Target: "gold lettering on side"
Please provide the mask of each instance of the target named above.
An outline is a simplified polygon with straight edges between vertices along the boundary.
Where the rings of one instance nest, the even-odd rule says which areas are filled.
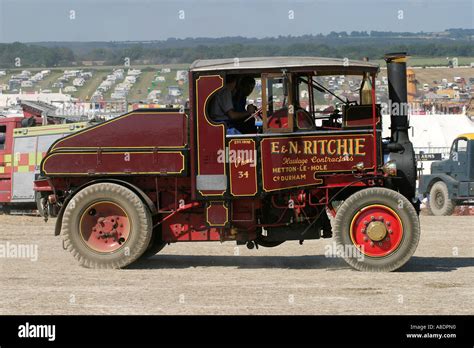
[[[319,141],[321,145],[320,149],[320,153],[321,155],[325,155],[326,153],[325,148],[328,141],[329,140],[321,140]]]
[[[328,154],[333,155],[336,153],[336,149],[332,149],[332,147],[331,146],[336,144],[336,140],[332,139],[333,140],[329,140],[328,143],[327,150]]]
[[[341,139],[338,143],[337,151],[337,155],[347,154],[346,153],[348,152],[347,143],[347,139]]]
[[[353,149],[353,140],[354,139],[350,138],[346,140],[348,140],[348,146],[349,150],[348,154],[351,155],[353,155],[354,154]]]
[[[355,155],[365,155],[366,153],[362,151],[365,146],[365,144],[362,144],[366,141],[365,140],[364,138],[356,138],[355,141]]]
[[[279,148],[279,143],[277,142],[271,142],[271,153],[274,154],[280,153]]]
[[[289,153],[292,154],[297,154],[298,152],[298,143],[296,142],[290,141],[289,144]]]

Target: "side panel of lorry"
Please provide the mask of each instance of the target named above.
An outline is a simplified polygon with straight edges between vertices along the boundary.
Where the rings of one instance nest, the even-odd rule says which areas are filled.
[[[13,153],[12,193],[11,202],[14,203],[24,203],[33,202],[35,198],[33,187],[33,182],[39,174],[39,166],[42,159],[53,142],[69,133],[62,133],[60,134],[35,136],[20,138],[15,138],[14,142]]]
[[[1,120],[0,127],[1,144],[0,145],[0,204],[6,202],[10,202],[11,198],[11,183],[12,163],[13,131],[15,127],[19,124],[21,118],[7,118]]]
[[[0,180],[0,193],[4,193],[0,198],[0,203],[35,203],[35,193],[33,187],[33,183],[39,174],[40,170],[40,164],[50,146],[57,140],[71,133],[86,127],[86,123],[77,123],[75,124],[68,124],[44,126],[25,128],[17,128],[9,135],[11,147],[3,154],[4,168],[4,180]]]

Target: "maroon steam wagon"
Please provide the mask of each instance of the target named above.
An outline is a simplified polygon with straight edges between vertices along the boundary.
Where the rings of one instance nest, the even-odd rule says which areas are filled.
[[[35,182],[36,189],[51,192],[45,201],[59,211],[54,234],[63,236],[64,246],[87,268],[119,268],[156,253],[169,243],[199,241],[235,241],[250,247],[275,247],[288,240],[299,241],[334,237],[337,251],[353,268],[366,271],[390,271],[398,269],[408,261],[416,249],[420,234],[418,203],[415,199],[416,168],[413,148],[408,136],[408,118],[403,106],[407,101],[405,54],[386,55],[391,113],[391,137],[383,139],[381,109],[375,98],[375,79],[379,69],[378,65],[364,61],[306,57],[286,57],[201,60],[192,64],[189,72],[190,98],[189,109],[147,109],[137,110],[62,138],[53,144],[41,164],[41,178]],[[233,110],[217,116],[213,115],[226,94],[235,92],[231,84],[244,78],[254,82],[257,106],[240,112]],[[330,76],[353,78],[360,83],[354,100],[336,95],[327,83],[333,81]],[[333,96],[340,101],[336,108],[322,111],[316,105]]]

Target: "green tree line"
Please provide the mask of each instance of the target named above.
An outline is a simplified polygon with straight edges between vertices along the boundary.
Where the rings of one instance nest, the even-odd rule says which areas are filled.
[[[159,64],[182,63],[190,63],[195,60],[204,59],[263,56],[315,56],[359,59],[366,57],[373,59],[380,59],[386,52],[406,51],[412,56],[435,57],[474,57],[474,46],[470,40],[461,40],[441,41],[418,39],[404,40],[393,40],[367,39],[363,33],[361,41],[348,40],[346,45],[314,42],[309,40],[292,42],[291,39],[280,37],[269,43],[268,39],[262,44],[246,44],[236,41],[229,44],[217,44],[213,43],[194,45],[187,47],[160,47],[152,43],[116,44],[104,43],[101,48],[95,43],[87,50],[87,43],[82,43],[81,51],[75,52],[73,48],[61,46],[51,46],[47,47],[36,44],[25,44],[16,42],[9,44],[0,44],[0,68],[39,67],[55,67],[76,65],[81,65],[83,61],[102,61],[108,65],[122,65],[127,58],[133,63]]]

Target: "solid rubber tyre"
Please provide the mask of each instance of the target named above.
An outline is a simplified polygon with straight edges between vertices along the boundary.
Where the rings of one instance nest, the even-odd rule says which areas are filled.
[[[154,256],[160,252],[166,245],[167,243],[163,241],[162,242],[161,226],[157,226],[153,231],[151,240],[147,248],[143,254],[140,258],[142,259],[146,259]]]
[[[429,207],[430,213],[436,216],[447,216],[451,215],[454,211],[456,205],[454,201],[449,198],[449,192],[446,184],[442,181],[438,181],[431,187],[430,191],[430,195],[428,207]]]
[[[353,194],[344,201],[337,211],[333,227],[335,243],[339,250],[344,250],[345,246],[355,247],[359,250],[363,250],[354,240],[353,235],[354,223],[358,214],[374,207],[380,207],[391,214],[391,220],[400,222],[399,240],[398,243],[393,245],[393,249],[389,248],[387,254],[378,256],[369,256],[364,253],[348,255],[350,253],[343,253],[341,255],[348,264],[354,268],[361,271],[378,272],[388,272],[396,270],[403,266],[411,257],[414,253],[417,247],[420,236],[420,229],[419,218],[411,202],[398,192],[384,188],[377,187],[364,189]],[[387,240],[392,235],[387,235]]]
[[[114,269],[126,267],[138,259],[148,248],[152,235],[152,218],[149,209],[137,195],[129,189],[120,185],[112,183],[101,183],[88,186],[77,193],[70,201],[65,209],[62,221],[62,234],[64,247],[71,252],[81,265],[88,268],[109,269]],[[118,249],[111,252],[99,252],[91,248],[81,235],[81,219],[86,215],[86,211],[94,204],[99,204],[103,202],[109,202],[125,212],[129,221],[129,233],[126,240]]]

